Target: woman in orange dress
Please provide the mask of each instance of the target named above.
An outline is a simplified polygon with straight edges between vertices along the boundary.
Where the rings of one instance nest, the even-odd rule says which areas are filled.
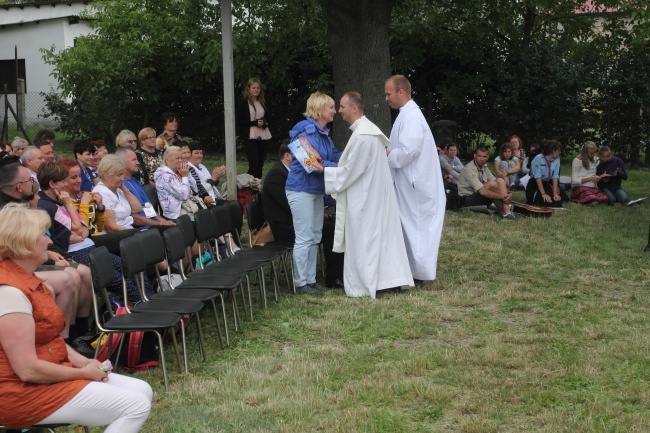
[[[145,422],[151,409],[152,389],[145,381],[102,371],[99,361],[83,357],[67,345],[59,334],[64,325],[64,316],[54,301],[51,293],[34,273],[35,269],[47,259],[47,248],[52,242],[46,233],[50,225],[50,218],[46,212],[16,203],[9,203],[0,212],[0,297],[3,301],[0,305],[0,387],[2,394],[0,409],[0,422],[8,428],[21,429],[36,424],[73,423],[86,426],[105,426],[105,432],[138,432]]]

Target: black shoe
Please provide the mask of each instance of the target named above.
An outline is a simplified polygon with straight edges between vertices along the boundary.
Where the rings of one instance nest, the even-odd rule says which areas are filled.
[[[318,291],[313,288],[309,285],[305,285],[296,287],[296,293],[299,294],[319,294],[323,292],[319,291]]]
[[[78,336],[72,343],[71,341],[70,347],[80,354],[90,359],[94,358],[95,351],[85,340]]]
[[[322,286],[315,282],[315,283],[308,284],[309,287],[317,293],[322,293],[329,290],[329,288],[325,287]]]
[[[340,289],[344,289],[344,285],[342,280],[338,278],[337,278],[332,282],[326,282],[326,286],[333,289],[336,288]]]

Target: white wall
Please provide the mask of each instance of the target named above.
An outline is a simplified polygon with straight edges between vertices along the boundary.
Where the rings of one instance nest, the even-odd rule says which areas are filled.
[[[0,60],[13,60],[16,46],[18,50],[18,59],[25,59],[25,67],[27,92],[26,105],[27,123],[34,122],[44,122],[39,116],[44,106],[43,98],[39,96],[40,92],[50,93],[51,89],[58,90],[58,84],[52,75],[53,67],[44,63],[40,49],[49,49],[54,45],[58,51],[74,45],[74,39],[79,36],[89,34],[93,31],[88,27],[85,21],[80,21],[76,24],[70,24],[68,17],[78,15],[85,9],[85,5],[78,3],[71,5],[59,4],[55,7],[49,6],[17,8],[13,7],[0,12],[0,23],[3,27],[0,31]],[[11,105],[15,99],[10,98]]]

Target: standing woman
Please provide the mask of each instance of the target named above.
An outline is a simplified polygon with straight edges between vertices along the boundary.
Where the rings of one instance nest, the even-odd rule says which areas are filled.
[[[324,215],[324,199],[325,189],[323,175],[315,172],[307,173],[298,160],[293,157],[285,188],[293,220],[295,239],[293,254],[295,269],[294,281],[297,293],[319,293],[325,289],[316,284],[316,266],[318,246],[321,240]],[[309,97],[305,113],[306,119],[296,124],[290,132],[290,137],[292,141],[304,136],[318,154],[319,162],[323,167],[336,167],[341,155],[329,135],[329,129],[325,126],[333,120],[336,112],[334,100],[330,96],[317,92]]]
[[[46,213],[21,204],[9,203],[0,212],[0,296],[3,300],[0,306],[0,386],[2,390],[2,404],[0,408],[0,418],[5,426],[14,429],[22,429],[38,423],[48,424],[73,423],[88,426],[105,426],[105,432],[138,432],[146,421],[151,408],[152,388],[142,380],[101,370],[99,361],[82,356],[67,345],[59,334],[64,326],[64,316],[54,301],[51,293],[33,272],[48,258],[47,248],[52,242],[45,232],[50,226],[50,219]]]
[[[559,184],[560,159],[561,147],[560,143],[554,140],[545,140],[543,143],[543,151],[533,159],[531,166],[530,175],[531,178],[527,185],[526,192],[527,203],[541,206],[562,207],[562,202],[569,201],[566,193],[560,189]]]
[[[243,93],[244,97],[238,104],[236,110],[236,122],[240,137],[243,141],[244,148],[249,164],[248,174],[260,179],[262,178],[263,168],[267,152],[267,148],[271,138],[271,134],[268,128],[268,118],[269,112],[265,102],[264,92],[260,80],[256,78],[250,78]]]

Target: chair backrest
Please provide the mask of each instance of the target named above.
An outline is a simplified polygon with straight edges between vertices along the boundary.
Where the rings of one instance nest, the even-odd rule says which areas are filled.
[[[93,289],[95,293],[99,293],[103,289],[107,287],[112,281],[114,276],[114,272],[111,255],[105,245],[92,250],[90,253],[90,265]]]
[[[194,226],[194,223],[189,215],[185,214],[179,217],[176,221],[177,227],[180,228],[184,236],[184,246],[188,247],[193,245],[196,239],[196,234]]]
[[[144,250],[139,237],[131,236],[120,241],[120,253],[122,264],[122,273],[125,278],[131,277],[146,270],[147,263]]]
[[[152,228],[152,229],[137,232],[135,235],[141,242],[144,252],[145,260],[147,265],[154,265],[164,260],[165,260],[165,251],[163,239],[160,233],[157,229]]]
[[[220,206],[216,206],[210,209],[215,221],[216,225],[216,236],[218,237],[222,236],[231,232],[232,228],[232,223],[230,210],[228,204]]]
[[[230,226],[229,232],[237,246],[241,248],[242,244],[240,238],[240,233],[243,223],[243,215],[242,210],[240,204],[236,201],[232,201],[225,204],[228,208],[230,216]]]
[[[213,216],[210,210],[202,209],[197,212],[194,215],[196,226],[196,235],[198,242],[202,243],[208,241],[222,235],[217,234],[217,225]],[[214,208],[218,208],[222,206],[217,206]]]
[[[146,194],[149,201],[152,205],[158,214],[161,214],[161,210],[159,200],[155,186],[150,184],[148,184],[143,186],[143,189]]]
[[[171,227],[163,232],[163,236],[165,243],[165,251],[169,264],[175,263],[181,260],[185,257],[185,248],[183,244],[184,240],[184,235],[179,227]]]
[[[246,204],[247,212],[247,218],[249,230],[260,229],[264,224],[265,220],[262,208],[261,203],[257,201],[253,201]]]

